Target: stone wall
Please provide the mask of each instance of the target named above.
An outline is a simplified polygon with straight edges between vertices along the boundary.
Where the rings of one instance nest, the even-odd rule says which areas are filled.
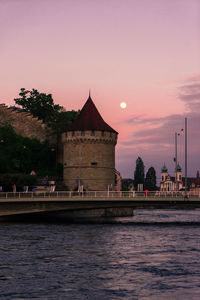
[[[117,140],[117,133],[108,132],[94,131],[95,132],[88,131],[80,132],[82,131],[68,132],[63,134],[62,139],[64,146],[64,157],[63,161],[64,173],[64,182],[70,190],[75,190],[79,185],[83,185],[84,190],[107,190],[109,186],[114,189],[115,185],[115,147]]]
[[[25,112],[21,112],[14,109],[8,107],[4,104],[0,104],[0,125],[11,125],[14,129],[16,133],[25,137],[32,138],[36,138],[40,140],[41,142],[45,140],[49,140],[51,142],[55,142],[55,138],[45,124],[40,120],[34,117],[30,114]]]

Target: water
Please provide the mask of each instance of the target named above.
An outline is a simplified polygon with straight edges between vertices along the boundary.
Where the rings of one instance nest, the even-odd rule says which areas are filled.
[[[117,219],[115,223],[103,224],[60,224],[0,223],[0,299],[82,299],[106,300],[111,299],[125,299],[129,300],[140,299],[200,299],[200,210],[136,210],[136,214],[133,218]]]

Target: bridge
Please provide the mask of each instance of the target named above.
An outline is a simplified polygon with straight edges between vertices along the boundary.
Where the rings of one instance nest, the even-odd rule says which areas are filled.
[[[187,209],[194,208],[200,208],[200,195],[194,193],[188,192],[186,198],[184,193],[180,192],[139,192],[131,191],[133,192],[100,191],[89,191],[85,192],[55,192],[51,193],[47,192],[42,193],[30,192],[8,193],[0,192],[0,217],[19,215],[56,212],[79,211],[99,209],[120,208],[130,208],[134,209],[139,208],[152,208],[156,209],[165,208],[183,208]]]

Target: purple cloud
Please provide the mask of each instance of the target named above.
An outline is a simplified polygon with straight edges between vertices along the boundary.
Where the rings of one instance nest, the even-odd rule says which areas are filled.
[[[174,171],[174,163],[173,161],[175,149],[175,132],[181,133],[178,137],[178,159],[184,171],[184,151],[185,147],[184,134],[180,129],[184,128],[185,116],[188,120],[188,162],[189,176],[195,176],[197,169],[200,169],[199,153],[200,151],[199,147],[200,131],[200,76],[195,76],[197,77],[188,79],[186,83],[178,89],[178,98],[183,101],[187,109],[187,113],[183,114],[174,114],[159,118],[153,118],[146,115],[134,115],[124,121],[130,125],[133,125],[134,131],[127,139],[126,141],[121,142],[119,147],[124,150],[117,153],[118,159],[118,164],[125,173],[125,168],[130,168],[130,161],[133,161],[131,175],[133,176],[135,165],[135,161],[138,155],[142,157],[147,168],[153,165],[157,170],[157,177],[159,178],[160,174],[160,170],[164,162],[167,164],[168,168],[172,176]]]
[[[195,112],[200,110],[200,82],[196,82],[194,83],[190,83],[183,86],[179,88],[180,92],[178,98],[184,102],[188,110],[192,112]]]

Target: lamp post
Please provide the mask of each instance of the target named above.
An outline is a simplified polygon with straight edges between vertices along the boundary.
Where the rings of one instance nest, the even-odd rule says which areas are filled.
[[[187,118],[185,118],[185,198],[187,198]]]
[[[177,170],[178,162],[177,151],[178,153],[177,147],[178,149],[177,142],[177,137],[180,136],[180,133],[175,132],[175,159],[174,157],[175,163],[175,181],[176,191],[178,191],[178,183]],[[182,132],[182,129],[181,130]]]
[[[79,168],[78,183],[78,190],[80,193],[83,189],[83,185],[81,185],[82,180],[81,177],[82,160],[82,148],[80,144],[79,151]]]
[[[57,148],[55,147],[56,148],[51,148],[51,151],[55,153],[55,181],[57,181]]]
[[[178,186],[177,173],[177,132],[175,132],[175,182],[176,192],[178,190]]]
[[[176,191],[178,191],[178,179],[177,174],[178,158],[178,154],[177,156],[178,150],[177,151],[178,147],[177,145],[178,137],[179,135],[180,137],[180,133],[175,132],[175,159],[174,157],[175,165],[175,181]],[[182,132],[185,130],[181,129],[181,133]]]

